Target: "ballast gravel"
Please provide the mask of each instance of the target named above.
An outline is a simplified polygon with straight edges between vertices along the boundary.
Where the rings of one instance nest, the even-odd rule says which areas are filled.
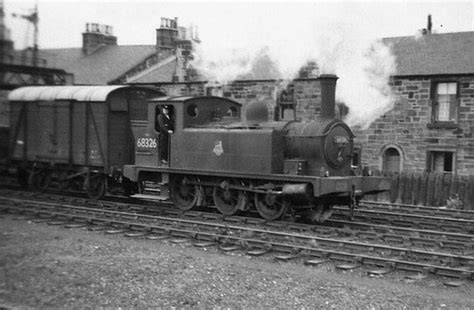
[[[370,277],[363,268],[346,271],[339,270],[330,262],[313,267],[304,265],[302,261],[279,262],[270,254],[259,257],[248,256],[244,251],[224,252],[213,247],[201,248],[193,247],[189,242],[174,243],[169,240],[150,240],[143,238],[127,238],[122,234],[112,235],[80,228],[68,229],[63,226],[54,226],[23,219],[17,219],[12,215],[0,215],[0,308],[11,309],[125,308],[205,309],[214,308],[247,309],[263,308],[282,309],[474,309],[474,285],[471,280],[458,287],[447,286],[444,282],[455,280],[432,276],[419,280],[408,280],[405,272],[394,272],[382,277]]]

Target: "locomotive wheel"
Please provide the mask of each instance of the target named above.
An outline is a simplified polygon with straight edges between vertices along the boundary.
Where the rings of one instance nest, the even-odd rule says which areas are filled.
[[[177,176],[171,179],[170,186],[170,192],[171,198],[176,206],[181,210],[186,211],[191,209],[195,206],[199,204],[203,197],[202,190],[198,184],[197,179],[193,177]]]
[[[38,191],[43,192],[47,190],[47,189],[50,185],[52,181],[52,171],[43,170],[37,173],[31,174],[31,183],[34,189]]]
[[[236,183],[229,180],[225,180],[220,183],[219,186],[215,187],[213,191],[213,196],[214,202],[219,212],[225,215],[231,215],[236,214],[239,210],[243,210],[247,202],[246,196],[244,192],[236,189],[230,189],[229,185]]]
[[[107,188],[107,181],[105,177],[99,174],[91,174],[89,177],[87,189],[87,196],[92,199],[101,199],[105,195]]]
[[[270,193],[262,194],[257,193],[255,196],[255,205],[258,212],[264,219],[269,220],[275,220],[279,218],[285,214],[289,206],[289,202],[284,199],[280,196],[275,195]]]

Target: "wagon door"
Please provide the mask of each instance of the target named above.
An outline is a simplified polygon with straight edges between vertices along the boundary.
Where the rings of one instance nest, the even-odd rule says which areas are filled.
[[[109,96],[109,135],[109,155],[108,153],[109,161],[109,168],[120,168],[124,165],[133,163],[134,155],[134,142],[133,135],[131,131],[130,122],[129,105],[126,97],[122,93],[117,91]]]
[[[70,102],[66,101],[54,101],[50,102],[38,102],[38,114],[34,116],[37,120],[36,123],[38,130],[37,134],[39,135],[37,140],[31,142],[32,146],[32,150],[36,150],[34,160],[58,163],[68,163],[70,159],[71,131],[71,123]]]

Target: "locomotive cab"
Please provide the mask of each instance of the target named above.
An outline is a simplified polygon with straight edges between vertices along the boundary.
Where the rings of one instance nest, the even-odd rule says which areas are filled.
[[[241,104],[224,98],[207,96],[209,97],[166,97],[149,100],[148,105],[148,117],[146,129],[136,135],[136,165],[150,167],[163,166],[160,154],[164,148],[168,149],[168,156],[169,162],[165,165],[170,168],[179,166],[183,161],[181,154],[186,153],[190,146],[183,138],[186,133],[194,129],[224,126],[227,126],[240,121],[241,109]],[[163,145],[163,139],[160,139],[160,132],[158,122],[158,118],[163,112],[164,107],[168,108],[171,119],[173,123],[173,132],[169,136],[168,145]]]

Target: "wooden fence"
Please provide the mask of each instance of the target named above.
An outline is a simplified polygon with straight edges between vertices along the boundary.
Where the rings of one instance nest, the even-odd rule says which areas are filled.
[[[388,201],[394,203],[400,203],[431,206],[446,206],[449,208],[453,208],[469,210],[474,210],[474,175],[466,176],[438,173],[392,173],[380,172],[375,175],[384,175],[391,178],[392,182],[391,187],[391,191],[374,196],[368,198],[380,201]]]

